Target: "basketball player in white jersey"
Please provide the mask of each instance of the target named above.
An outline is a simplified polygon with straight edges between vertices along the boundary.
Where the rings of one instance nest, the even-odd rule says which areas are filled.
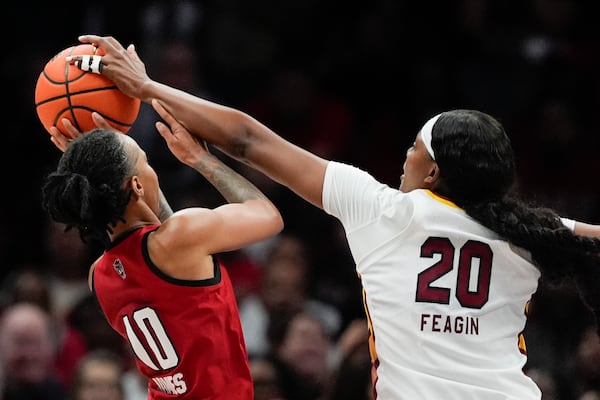
[[[522,334],[526,321],[526,306],[537,289],[539,277],[557,281],[573,274],[583,299],[598,320],[600,305],[600,226],[561,218],[552,210],[530,207],[512,195],[515,173],[514,157],[510,142],[501,125],[489,115],[474,110],[453,110],[436,115],[424,124],[406,155],[399,190],[379,182],[367,173],[349,165],[323,159],[285,140],[251,117],[239,111],[207,101],[150,79],[133,46],[124,49],[114,38],[88,35],[80,38],[82,42],[96,44],[106,53],[100,60],[100,72],[114,81],[125,93],[151,103],[162,117],[171,114],[190,130],[237,159],[259,170],[342,222],[363,288],[365,308],[369,322],[374,397],[385,400],[415,399],[540,400],[540,390],[523,372],[526,356]],[[89,64],[75,56],[72,61],[85,70]]]

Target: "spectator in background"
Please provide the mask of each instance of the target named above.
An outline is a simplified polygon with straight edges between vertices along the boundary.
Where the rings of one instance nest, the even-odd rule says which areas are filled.
[[[87,281],[87,275],[88,267],[101,251],[91,243],[84,243],[75,229],[65,231],[66,225],[61,223],[55,222],[47,218],[44,222],[44,245],[48,263],[46,267],[51,306],[54,317],[59,321],[65,319],[75,304],[89,293]]]
[[[576,347],[573,361],[574,367],[570,380],[572,382],[575,396],[583,396],[583,393],[600,392],[600,342],[596,334],[595,327],[591,326],[584,330],[580,338]]]
[[[4,400],[64,400],[66,396],[66,391],[59,381],[54,368],[54,364],[56,353],[56,334],[51,316],[38,306],[30,303],[16,303],[4,309],[0,323],[0,371],[3,371],[3,391],[0,397]]]
[[[268,331],[270,354],[279,374],[283,397],[289,400],[318,400],[325,399],[332,375],[336,366],[331,357],[333,353],[333,346],[330,338],[320,320],[310,313],[296,310],[278,314],[270,320]]]
[[[250,294],[240,303],[240,315],[249,354],[253,356],[263,356],[270,350],[267,332],[272,319],[276,315],[293,312],[306,311],[320,320],[329,336],[334,337],[338,334],[341,327],[341,318],[339,312],[334,307],[311,296],[308,289],[310,262],[306,249],[303,243],[298,237],[286,234],[278,235],[276,242],[272,244],[271,250],[261,270],[261,281],[258,294]]]
[[[0,310],[12,304],[23,302],[35,304],[47,312],[51,314],[51,309],[50,292],[47,279],[41,269],[32,265],[26,265],[15,268],[4,280],[0,289]]]
[[[65,318],[57,318],[54,312],[50,294],[50,281],[46,273],[41,267],[25,266],[14,271],[5,281],[0,295],[3,309],[17,303],[30,303],[38,306],[49,315],[55,328],[57,346],[55,362],[57,377],[62,386],[68,387],[76,364],[83,355],[87,349],[85,340],[79,331],[75,330]]]
[[[532,368],[526,370],[527,375],[538,385],[542,394],[542,400],[559,400],[561,399],[559,383],[555,377],[550,369],[544,368]]]
[[[97,300],[92,293],[88,291],[87,295],[73,305],[73,308],[67,319],[69,326],[77,332],[83,338],[86,348],[86,352],[101,349],[106,349],[115,352],[125,361],[125,349],[126,342],[119,334],[112,329],[106,318],[103,314]]]
[[[280,373],[274,360],[267,356],[254,357],[249,360],[250,369],[253,379],[255,395],[254,400],[287,400],[283,397],[282,388],[282,384],[280,376]]]
[[[126,400],[148,400],[148,383],[147,378],[138,371],[134,364],[124,371],[123,378],[123,387]]]
[[[127,400],[124,396],[122,381],[123,367],[121,358],[116,354],[108,350],[101,349],[89,352],[78,363],[71,389],[71,395],[70,400]]]
[[[337,343],[339,363],[334,372],[329,387],[327,398],[329,400],[374,400],[373,388],[371,380],[371,361],[369,356],[368,331],[366,321],[362,320],[355,320],[346,328]]]
[[[584,392],[581,396],[576,399],[578,400],[600,400],[600,391],[594,390],[591,390]]]

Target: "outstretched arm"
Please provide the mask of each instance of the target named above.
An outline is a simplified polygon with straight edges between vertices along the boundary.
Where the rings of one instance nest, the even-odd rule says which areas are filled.
[[[193,136],[161,106],[156,104],[157,111],[165,122],[156,122],[157,129],[166,142],[172,153],[183,163],[193,168],[201,174],[218,190],[228,203],[212,210],[199,208],[189,208],[175,214],[162,225],[161,231],[166,232],[164,241],[171,241],[170,248],[179,248],[184,252],[190,248],[200,248],[209,254],[233,250],[264,239],[280,232],[283,227],[283,223],[280,213],[271,201],[254,185],[210,153],[205,143]]]
[[[272,179],[287,187],[317,207],[322,208],[322,189],[327,161],[287,141],[250,116],[238,110],[211,102],[180,90],[152,80],[147,74],[145,66],[131,44],[126,50],[115,38],[90,35],[80,36],[80,41],[93,44],[101,48],[106,54],[102,57],[102,74],[112,80],[124,93],[148,103],[156,100],[190,131],[216,146],[232,157],[260,171]],[[78,56],[73,56],[71,60],[78,65]],[[152,103],[155,108],[157,103]]]
[[[578,222],[575,222],[574,233],[580,235],[584,236],[593,237],[600,239],[600,225],[594,225],[581,222],[576,221]]]

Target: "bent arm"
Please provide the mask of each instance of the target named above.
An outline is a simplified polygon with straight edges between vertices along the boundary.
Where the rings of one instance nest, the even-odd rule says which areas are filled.
[[[272,202],[253,184],[209,152],[205,143],[192,136],[189,131],[159,104],[155,104],[157,111],[166,123],[157,122],[156,127],[171,151],[180,161],[194,169],[207,179],[229,203],[212,211],[201,211],[197,218],[189,217],[199,212],[184,211],[169,219],[162,225],[166,227],[173,225],[179,226],[170,236],[185,236],[175,241],[182,243],[191,238],[203,236],[202,246],[208,254],[236,249],[276,234],[283,228],[283,221],[279,212]],[[172,223],[176,220],[188,222],[185,223]],[[217,223],[209,224],[210,220]]]
[[[78,38],[82,43],[92,43],[102,49],[105,53],[102,57],[102,74],[110,79],[126,94],[148,103],[156,99],[178,120],[194,134],[215,145],[230,156],[260,171],[272,179],[289,188],[306,200],[318,207],[322,208],[322,188],[327,161],[285,140],[248,115],[238,110],[205,100],[178,89],[153,81],[147,74],[145,66],[132,45],[125,48],[114,38],[109,36],[83,35]],[[72,56],[69,61],[76,63],[80,56]]]
[[[268,238],[277,234],[283,229],[283,220],[277,208],[263,193],[250,182],[212,155],[207,153],[191,166],[202,175],[221,193],[228,203],[211,210],[202,208],[188,208],[175,213],[162,224],[160,236],[168,238],[163,240],[170,243],[165,246],[179,251],[178,259],[191,257],[190,264],[200,256],[235,250]]]
[[[156,99],[178,120],[192,132],[213,144],[232,157],[258,170],[279,183],[289,188],[303,198],[317,207],[322,208],[322,188],[328,161],[287,141],[250,116],[238,110],[214,103],[151,80],[144,85],[141,98],[145,101]]]

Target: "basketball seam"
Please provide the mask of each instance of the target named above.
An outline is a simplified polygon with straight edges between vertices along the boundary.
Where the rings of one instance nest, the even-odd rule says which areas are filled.
[[[122,126],[129,127],[133,125],[133,122],[131,123],[126,122],[114,119],[90,107],[82,106],[69,106],[62,109],[57,112],[57,116],[54,121],[54,125],[57,125],[59,119],[62,114],[68,110],[72,113],[76,110],[86,110],[92,112],[98,112],[102,117],[108,121]],[[74,115],[72,119],[75,119]]]
[[[47,70],[45,66],[38,80],[38,85],[41,79],[45,80],[46,95],[53,96],[42,99],[42,94],[38,95],[38,88],[36,84],[36,98],[35,106],[39,116],[48,131],[44,118],[52,117],[48,123],[53,120],[52,125],[58,127],[61,118],[68,118],[77,130],[83,131],[82,127],[93,125],[93,122],[88,120],[88,115],[93,112],[97,112],[108,122],[119,129],[126,131],[133,126],[137,117],[137,113],[131,118],[127,107],[123,108],[125,99],[118,96],[113,98],[113,94],[122,93],[116,85],[100,80],[93,79],[95,74],[83,71],[66,63],[57,68]],[[59,63],[63,64],[62,58],[75,54],[80,46],[73,46],[65,51],[59,53],[49,61],[55,61],[60,57]],[[94,98],[97,93],[101,97],[110,97],[100,102],[87,99]],[[90,78],[97,86],[89,87],[85,77]],[[99,50],[94,45],[91,54],[98,54]],[[118,116],[111,116],[112,109]],[[90,101],[96,104],[84,104]],[[139,99],[138,101],[138,111],[139,113]]]
[[[36,106],[42,105],[48,102],[54,101],[63,98],[65,98],[98,91],[113,90],[119,91],[118,87],[114,86],[109,86],[111,87],[95,88],[69,93],[68,90],[65,93],[58,96],[48,98],[36,103]]]

